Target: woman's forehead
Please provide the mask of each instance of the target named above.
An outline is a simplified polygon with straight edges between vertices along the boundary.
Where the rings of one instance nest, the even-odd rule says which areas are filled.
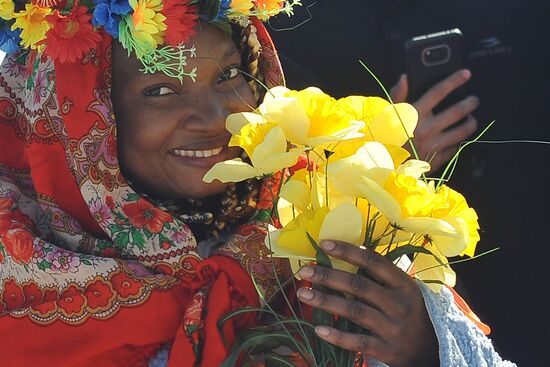
[[[200,73],[200,66],[205,64],[209,61],[215,62],[217,61],[222,62],[230,59],[233,57],[240,57],[239,51],[231,37],[226,33],[214,26],[205,22],[201,22],[197,27],[196,32],[189,42],[195,48],[193,58],[188,54],[182,54],[182,61],[189,65],[198,64],[198,68],[197,73]],[[139,77],[146,74],[143,71],[143,64],[136,58],[134,54],[128,54],[120,42],[113,40],[113,70],[114,76],[127,80],[130,78]]]

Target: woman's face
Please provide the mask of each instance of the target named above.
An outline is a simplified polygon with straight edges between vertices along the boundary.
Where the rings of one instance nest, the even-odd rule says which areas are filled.
[[[215,163],[237,157],[240,153],[239,148],[227,148],[230,135],[225,126],[225,118],[232,113],[252,110],[256,104],[251,91],[240,70],[241,66],[241,56],[231,38],[213,26],[202,23],[189,43],[196,46],[198,58],[187,58],[186,70],[191,70],[196,66],[198,75],[195,83],[188,77],[182,83],[163,74],[144,74],[138,70],[142,65],[133,57],[128,58],[126,52],[119,43],[113,43],[113,73],[112,98],[117,124],[119,159],[125,176],[141,189],[160,198],[199,198],[222,192],[226,185],[217,181],[211,184],[203,183],[202,178]]]

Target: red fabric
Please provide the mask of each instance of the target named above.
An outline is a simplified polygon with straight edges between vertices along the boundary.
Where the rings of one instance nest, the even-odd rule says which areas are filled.
[[[110,100],[111,38],[102,34],[102,41],[92,50],[74,63],[54,64],[42,56],[7,56],[0,73],[0,274],[0,366],[144,366],[162,345],[173,343],[169,361],[170,366],[194,366],[197,358],[201,366],[218,366],[228,353],[218,329],[217,322],[229,312],[245,305],[258,306],[258,297],[249,275],[237,260],[217,255],[202,261],[196,252],[196,242],[187,227],[161,208],[154,208],[130,188],[121,175],[116,153],[116,126]],[[224,328],[225,339],[230,345],[239,329],[253,323],[252,316],[229,320]],[[267,53],[272,69],[266,72],[275,81],[280,70],[275,53]],[[143,208],[153,210],[154,219],[141,217]],[[243,262],[248,261],[241,253],[234,257]],[[255,235],[254,241],[263,243],[263,237]],[[240,236],[245,241],[256,232]],[[267,40],[266,50],[274,51]]]

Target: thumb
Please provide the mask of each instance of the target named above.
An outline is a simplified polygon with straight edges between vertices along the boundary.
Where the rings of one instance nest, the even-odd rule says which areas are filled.
[[[391,88],[390,93],[390,94],[392,98],[395,103],[405,102],[408,96],[408,83],[407,76],[406,74],[402,74],[399,79],[397,83]]]

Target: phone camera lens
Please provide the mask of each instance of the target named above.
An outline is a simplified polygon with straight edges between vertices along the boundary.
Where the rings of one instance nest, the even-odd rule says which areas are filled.
[[[431,66],[440,64],[445,63],[450,59],[450,48],[445,44],[441,45],[434,46],[424,49],[422,55],[422,59],[423,63],[427,66]]]

